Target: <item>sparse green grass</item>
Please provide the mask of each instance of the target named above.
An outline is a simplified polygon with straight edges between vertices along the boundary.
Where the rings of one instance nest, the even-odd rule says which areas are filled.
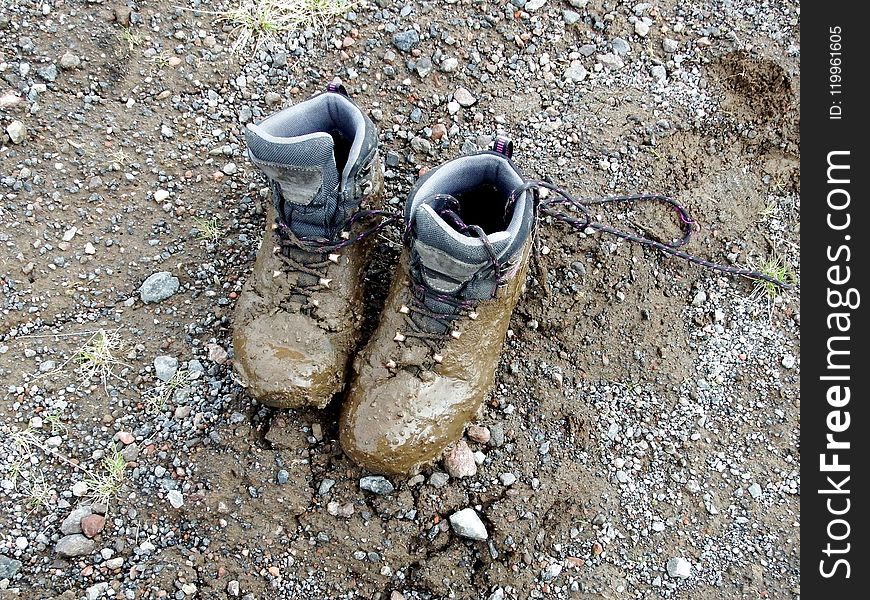
[[[213,12],[201,11],[216,16],[217,22],[230,23],[234,28],[231,35],[235,38],[232,48],[233,52],[240,52],[253,42],[255,48],[266,39],[288,31],[300,29],[307,27],[321,28],[334,18],[347,12],[356,3],[352,0],[243,0],[239,6],[223,11]]]
[[[197,239],[209,242],[214,242],[224,237],[225,233],[224,229],[221,224],[219,218],[215,217],[209,219],[202,217],[194,217],[193,220],[197,230]]]
[[[146,39],[143,34],[136,32],[129,28],[123,27],[117,35],[118,39],[126,46],[128,51],[131,52],[138,46],[142,45]]]
[[[759,214],[759,220],[766,220],[777,216],[779,212],[779,207],[775,199],[771,199],[765,207]]]
[[[126,478],[126,461],[119,450],[104,458],[101,472],[95,473],[90,473],[84,481],[88,487],[90,497],[97,503],[108,505],[118,494]]]
[[[34,477],[27,482],[28,505],[32,512],[40,508],[50,509],[52,499],[56,496],[53,486],[46,482],[44,472],[40,469]]]
[[[62,371],[71,362],[77,363],[76,372],[80,378],[83,385],[88,384],[95,379],[99,380],[108,395],[108,383],[113,379],[126,382],[115,370],[131,366],[117,357],[124,351],[124,344],[118,329],[110,331],[101,330],[66,334],[55,334],[48,336],[23,336],[32,338],[43,337],[72,337],[86,335],[90,336],[82,346],[74,352],[73,356],[52,371],[40,374],[33,378],[33,382],[45,376],[52,376]],[[64,427],[60,421],[56,420],[53,427]]]
[[[797,281],[796,274],[789,264],[779,256],[773,255],[757,269],[758,271],[770,277],[789,285],[794,285]],[[772,299],[782,292],[782,288],[771,282],[762,280],[757,283],[753,293],[754,297],[763,295]]]
[[[108,332],[101,328],[92,335],[79,351],[74,355],[73,360],[78,363],[77,372],[82,379],[87,382],[98,378],[107,392],[108,382],[113,379],[124,381],[114,370],[129,366],[117,357],[123,350],[123,343],[117,330]]]
[[[114,170],[118,170],[132,164],[132,157],[123,149],[120,148],[106,155],[106,159],[102,162],[104,167]]]
[[[7,476],[15,483],[20,479],[22,483],[21,491],[27,495],[27,502],[32,511],[42,507],[49,507],[56,494],[54,487],[51,482],[46,480],[44,471],[40,468],[34,471],[34,465],[39,462],[35,454],[38,452],[84,474],[84,482],[87,486],[90,498],[95,502],[108,505],[118,494],[126,478],[126,461],[119,449],[104,458],[98,470],[89,469],[65,456],[56,450],[45,445],[37,431],[27,428],[12,431],[3,442],[11,442],[11,448],[5,448],[10,468]]]
[[[50,428],[52,435],[65,435],[69,430],[63,421],[61,415],[57,413],[52,413],[42,417],[44,424]]]
[[[32,453],[34,449],[40,445],[40,440],[33,429],[29,427],[24,429],[14,431],[8,436],[18,454],[28,456]]]
[[[152,409],[158,411],[162,411],[166,406],[177,390],[187,386],[191,381],[190,372],[185,369],[178,369],[171,379],[158,385],[152,392],[148,398],[148,402]]]
[[[170,53],[166,51],[158,53],[148,59],[154,66],[158,70],[166,68],[169,64],[169,61],[171,57]]]

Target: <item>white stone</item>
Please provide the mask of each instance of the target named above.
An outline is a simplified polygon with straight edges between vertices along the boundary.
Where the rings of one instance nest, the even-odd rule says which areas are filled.
[[[686,579],[690,577],[692,573],[692,567],[688,560],[681,557],[673,557],[667,561],[666,568],[668,575],[672,578]]]
[[[645,37],[649,34],[650,28],[649,24],[642,20],[638,20],[635,24],[634,30],[637,35],[641,37]]]
[[[102,597],[105,593],[109,586],[108,582],[101,582],[86,588],[86,596],[88,600],[96,600]]]
[[[449,73],[455,72],[459,66],[459,60],[453,57],[449,57],[444,59],[441,63],[440,68],[442,72]]]
[[[470,91],[463,87],[458,87],[453,94],[453,98],[455,102],[459,103],[459,105],[465,107],[469,107],[473,105],[477,100],[471,93]]]
[[[761,486],[757,483],[754,483],[749,486],[748,491],[750,495],[753,499],[757,499],[761,497],[763,493]]]
[[[154,192],[153,196],[155,201],[161,203],[168,199],[170,195],[169,191],[163,189],[159,189]]]
[[[574,82],[575,83],[580,82],[586,79],[588,72],[584,66],[580,65],[576,65],[570,67],[565,70],[564,74],[564,78],[568,81]]]
[[[488,537],[488,533],[477,512],[472,508],[466,508],[452,514],[449,519],[452,528],[455,534],[459,536],[474,540],[486,540]]]
[[[177,490],[170,490],[167,494],[167,498],[172,507],[178,509],[184,505],[184,500],[183,496],[181,492]]]
[[[15,120],[10,123],[6,128],[6,132],[13,144],[19,144],[26,138],[26,129],[24,125],[21,121]]]

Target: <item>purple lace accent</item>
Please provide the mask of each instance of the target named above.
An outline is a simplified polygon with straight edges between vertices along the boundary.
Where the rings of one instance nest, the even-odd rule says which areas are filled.
[[[512,141],[508,138],[502,136],[498,136],[495,141],[493,146],[493,150],[498,153],[510,158],[513,153],[513,146]]]
[[[335,82],[330,82],[327,87],[327,92],[338,93],[348,97],[348,93],[343,85]]]

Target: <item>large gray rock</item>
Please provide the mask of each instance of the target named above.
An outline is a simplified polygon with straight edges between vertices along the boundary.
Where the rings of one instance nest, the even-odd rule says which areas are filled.
[[[95,549],[96,545],[94,541],[81,534],[76,534],[68,535],[61,538],[56,544],[55,549],[58,555],[64,558],[70,558],[92,554]]]
[[[403,52],[409,52],[420,43],[420,37],[416,30],[412,29],[395,33],[392,40],[395,47]]]
[[[22,565],[22,562],[2,554],[0,554],[0,579],[5,579],[13,577],[20,569]]]
[[[180,284],[179,279],[168,272],[157,272],[148,277],[142,284],[140,290],[140,297],[143,302],[148,303],[158,302],[167,299],[173,295],[178,291]]]
[[[57,78],[58,74],[58,70],[56,64],[50,64],[37,70],[37,74],[43,79],[48,82],[54,82]]]
[[[178,371],[179,362],[177,358],[165,355],[156,356],[153,362],[156,377],[162,381],[166,382],[172,379]]]
[[[75,69],[79,67],[81,63],[81,59],[76,55],[69,51],[67,51],[60,59],[59,63],[61,68],[68,70]]]

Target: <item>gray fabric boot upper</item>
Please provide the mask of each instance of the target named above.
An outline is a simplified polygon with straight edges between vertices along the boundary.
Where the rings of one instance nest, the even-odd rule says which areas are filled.
[[[279,112],[256,124],[247,125],[246,140],[250,158],[266,175],[270,182],[278,215],[299,238],[334,239],[346,221],[356,210],[367,185],[371,185],[371,164],[377,150],[377,137],[373,123],[358,106],[335,87]]]
[[[520,258],[520,253],[532,232],[534,221],[534,205],[530,192],[522,192],[512,199],[512,192],[523,184],[523,179],[512,162],[504,155],[494,152],[484,152],[457,158],[427,173],[412,190],[405,208],[406,221],[409,225],[412,276],[420,284],[424,305],[438,314],[457,312],[460,304],[471,304],[494,297],[498,286],[513,275]],[[443,332],[447,326],[441,320],[414,315],[420,326],[432,332]]]

